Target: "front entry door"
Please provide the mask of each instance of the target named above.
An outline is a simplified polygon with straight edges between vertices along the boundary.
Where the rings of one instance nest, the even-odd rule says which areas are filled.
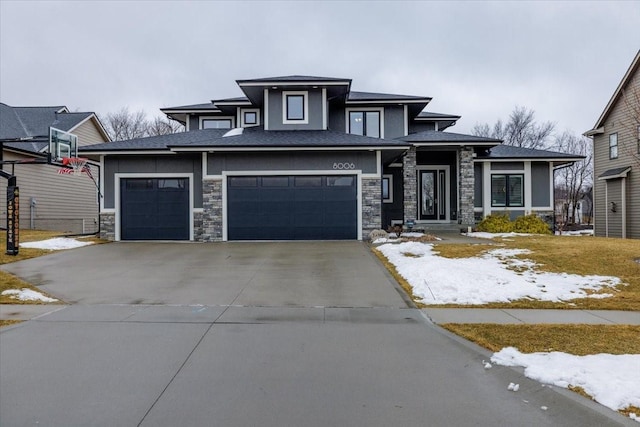
[[[428,169],[419,171],[418,181],[419,187],[419,220],[428,220],[435,221],[446,220],[446,214],[447,210],[446,201],[446,174],[444,169]]]

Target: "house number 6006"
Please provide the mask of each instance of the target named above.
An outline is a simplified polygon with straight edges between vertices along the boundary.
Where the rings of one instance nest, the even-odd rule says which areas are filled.
[[[333,165],[333,169],[336,170],[351,170],[355,169],[355,165],[354,163],[350,163],[344,162],[346,163],[334,163]]]

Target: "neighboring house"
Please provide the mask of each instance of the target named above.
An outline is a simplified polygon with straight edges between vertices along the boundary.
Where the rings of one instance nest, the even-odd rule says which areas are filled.
[[[630,238],[640,238],[640,49],[593,128],[583,134],[593,138],[594,168],[594,214],[595,236]]]
[[[49,131],[53,128],[75,134],[78,138],[78,145],[87,145],[111,141],[95,114],[91,112],[70,112],[65,106],[37,107],[13,107],[0,102],[0,141],[2,141],[2,160],[6,162],[16,161],[28,163],[2,164],[2,169],[16,176],[20,194],[20,228],[26,229],[30,228],[78,233],[92,233],[98,231],[98,194],[96,186],[92,180],[84,175],[79,177],[57,174],[59,168],[53,165],[27,162],[34,159],[45,159],[49,148]],[[6,224],[6,196],[0,196],[0,224],[3,228]],[[0,194],[6,194],[7,179],[0,179]],[[98,175],[97,166],[93,172]]]
[[[146,240],[150,239],[212,241],[243,240],[366,239],[370,231],[412,221],[417,229],[448,228],[457,230],[473,225],[486,214],[507,212],[513,217],[533,212],[553,214],[553,168],[581,159],[572,155],[502,146],[500,140],[446,132],[461,116],[423,111],[432,99],[428,97],[352,91],[350,79],[307,76],[289,76],[236,81],[245,96],[215,100],[209,103],[161,109],[167,116],[185,125],[186,132],[83,147],[80,153],[101,163],[102,180],[101,235],[113,240]]]

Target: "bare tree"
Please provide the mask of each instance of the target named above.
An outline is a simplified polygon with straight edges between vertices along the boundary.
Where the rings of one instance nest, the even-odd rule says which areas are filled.
[[[524,107],[516,106],[510,115],[508,120],[505,124],[499,119],[492,127],[487,124],[476,124],[472,130],[472,135],[502,139],[505,144],[525,148],[540,149],[549,148],[555,127],[554,122],[546,122],[538,123],[535,119],[535,111]]]
[[[182,131],[182,126],[175,122],[164,118],[156,117],[149,121],[145,112],[141,110],[136,112],[130,112],[128,107],[124,107],[115,113],[108,113],[105,120],[102,120],[109,135],[113,141],[126,140],[140,138],[150,136],[165,135]]]
[[[593,183],[593,171],[592,162],[593,154],[591,141],[583,136],[579,137],[565,130],[565,132],[555,139],[554,149],[558,151],[577,155],[584,156],[584,159],[559,169],[556,174],[556,186],[558,195],[560,200],[566,208],[564,212],[564,223],[576,223],[576,211],[579,204],[585,197]]]
[[[184,128],[180,123],[174,120],[170,120],[166,118],[160,117],[156,117],[148,122],[148,136],[154,136],[172,134],[182,132]]]

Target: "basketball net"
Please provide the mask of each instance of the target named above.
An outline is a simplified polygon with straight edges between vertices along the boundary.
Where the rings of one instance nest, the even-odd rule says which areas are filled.
[[[72,174],[75,176],[80,176],[84,172],[86,172],[85,168],[87,163],[88,159],[84,158],[72,157],[64,157],[62,160],[63,167],[58,170],[58,174]]]

